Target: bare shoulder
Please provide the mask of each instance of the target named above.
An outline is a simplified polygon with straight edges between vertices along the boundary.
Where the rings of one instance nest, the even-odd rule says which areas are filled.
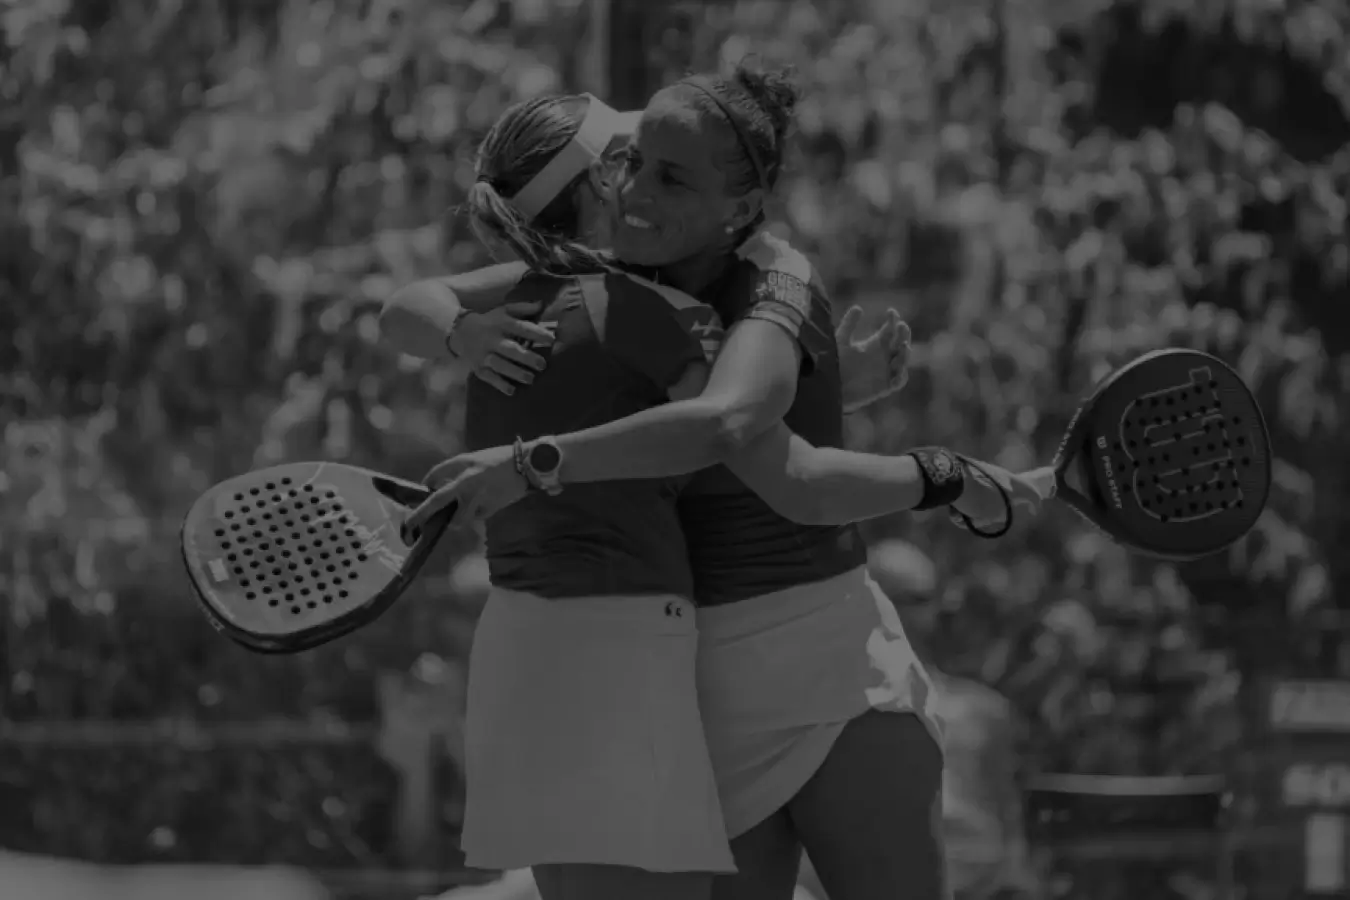
[[[739,258],[750,263],[761,272],[773,272],[791,276],[807,285],[813,280],[814,270],[808,258],[788,241],[761,228],[743,242],[736,251]]]

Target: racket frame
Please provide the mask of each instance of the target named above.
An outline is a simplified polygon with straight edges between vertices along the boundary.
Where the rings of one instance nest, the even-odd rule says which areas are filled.
[[[402,594],[416,577],[457,512],[458,504],[454,502],[427,521],[418,534],[416,542],[409,546],[397,575],[370,599],[325,622],[289,634],[262,634],[240,626],[211,599],[209,563],[193,552],[196,538],[191,532],[198,513],[197,507],[226,487],[245,478],[267,478],[268,473],[291,469],[299,463],[276,466],[253,471],[218,484],[202,495],[184,518],[179,530],[180,553],[195,597],[213,628],[244,648],[259,654],[280,655],[301,653],[338,639],[368,624],[383,615]],[[411,508],[433,493],[423,485],[354,466],[339,464],[369,476],[377,491],[403,508]],[[339,465],[323,462],[320,467]]]
[[[1167,348],[1148,352],[1109,374],[1098,383],[1075,411],[1057,449],[1052,465],[1055,476],[1055,489],[1053,495],[1064,502],[1112,540],[1150,557],[1175,562],[1192,561],[1219,552],[1241,538],[1237,537],[1222,546],[1203,552],[1172,551],[1154,544],[1143,542],[1135,535],[1122,538],[1106,512],[1108,499],[1100,494],[1096,471],[1088,470],[1081,473],[1089,493],[1085,494],[1073,486],[1067,477],[1069,470],[1084,459],[1095,460],[1095,448],[1089,446],[1101,412],[1093,408],[1100,397],[1112,386],[1140,366],[1162,357],[1181,354],[1197,357],[1208,366],[1222,370],[1246,391],[1251,400],[1251,412],[1257,418],[1252,432],[1261,443],[1258,451],[1266,466],[1262,498],[1263,507],[1270,490],[1270,439],[1264,415],[1250,390],[1232,368],[1216,357],[1201,351],[1177,348]]]

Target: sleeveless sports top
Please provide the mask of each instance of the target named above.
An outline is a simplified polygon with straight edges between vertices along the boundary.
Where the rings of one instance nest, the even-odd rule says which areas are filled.
[[[681,494],[678,506],[693,573],[695,601],[701,605],[719,605],[833,577],[866,563],[866,547],[856,526],[813,526],[797,524],[779,515],[723,465],[696,474]],[[795,400],[784,419],[790,429],[816,446],[841,447],[844,438],[840,371],[830,300],[811,263],[790,245],[766,232],[759,232],[742,245],[733,268],[701,297],[715,308],[727,327],[744,317],[768,320],[785,329],[800,344],[803,362]]]
[[[474,377],[468,387],[465,440],[471,450],[578,430],[612,421],[667,401],[667,392],[691,363],[712,360],[723,333],[715,311],[687,296],[615,270],[593,275],[562,277],[527,274],[512,288],[506,302],[540,303],[539,321],[554,324],[556,337],[547,366],[528,389],[507,397]],[[686,478],[571,485],[557,497],[534,493],[488,519],[486,555],[493,585],[552,598],[606,595],[676,594],[692,598],[693,582],[675,503]]]

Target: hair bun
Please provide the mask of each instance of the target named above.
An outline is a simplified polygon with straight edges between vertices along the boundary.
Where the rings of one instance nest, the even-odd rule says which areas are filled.
[[[794,72],[789,68],[767,69],[749,60],[742,60],[735,68],[732,80],[750,95],[772,121],[775,136],[780,142],[784,139],[793,122],[797,104],[801,97],[801,92],[795,81]]]

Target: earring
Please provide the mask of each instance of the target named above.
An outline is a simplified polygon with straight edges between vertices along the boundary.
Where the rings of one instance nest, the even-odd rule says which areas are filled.
[[[732,225],[727,225],[724,229],[725,233],[729,235],[733,233],[737,229]]]

